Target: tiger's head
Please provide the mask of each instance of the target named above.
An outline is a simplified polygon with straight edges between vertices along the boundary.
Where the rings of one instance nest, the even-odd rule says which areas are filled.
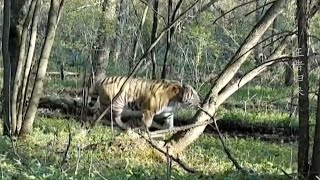
[[[200,98],[197,92],[193,87],[188,84],[185,84],[185,82],[182,86],[182,98],[181,102],[183,105],[187,105],[191,106],[196,107],[198,106],[200,102]]]

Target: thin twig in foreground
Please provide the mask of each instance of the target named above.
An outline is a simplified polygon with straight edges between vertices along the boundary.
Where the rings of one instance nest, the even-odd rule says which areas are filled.
[[[178,157],[172,156],[172,155],[168,153],[168,155],[173,161],[174,161],[182,168],[186,171],[190,173],[198,173],[199,171],[192,168],[184,162],[177,156]],[[143,134],[142,133],[138,133],[141,137],[145,139],[151,146],[160,152],[164,155],[167,155],[167,154],[164,150],[159,147],[153,142]]]
[[[68,152],[69,152],[72,140],[72,136],[70,127],[69,123],[67,124],[69,137],[68,140],[68,144],[66,150],[64,154],[63,160],[62,160],[60,168],[62,172],[63,170],[63,165],[67,162]]]
[[[213,117],[206,111],[201,107],[199,106],[198,108],[203,112],[209,116],[213,121],[215,125],[215,127],[218,133],[218,136],[220,140],[224,150],[227,155],[227,156],[232,162],[236,168],[238,170],[242,172],[246,172],[245,171],[240,165],[236,159],[232,157],[231,153],[227,146],[226,146],[224,141],[223,140],[222,133],[221,133],[217,124]],[[210,125],[212,126],[211,123]]]

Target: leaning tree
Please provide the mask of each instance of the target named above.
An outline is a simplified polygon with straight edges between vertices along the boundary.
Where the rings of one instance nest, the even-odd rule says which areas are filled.
[[[198,110],[194,117],[194,123],[203,124],[174,134],[166,144],[167,147],[161,146],[165,143],[158,141],[156,145],[158,149],[162,149],[162,152],[166,152],[166,148],[169,147],[169,153],[173,158],[178,159],[178,154],[184,150],[189,145],[197,139],[203,132],[206,127],[206,122],[210,120],[216,113],[220,105],[235,92],[271,66],[277,63],[295,59],[297,59],[289,54],[285,54],[284,50],[292,40],[296,37],[295,33],[288,33],[280,39],[270,55],[266,58],[264,62],[260,64],[253,69],[247,72],[241,77],[235,77],[237,72],[247,60],[254,48],[258,46],[260,41],[264,34],[269,28],[279,14],[283,11],[286,0],[276,0],[269,3],[270,6],[252,29],[243,42],[216,79],[212,82],[210,91],[208,93],[204,101],[201,105],[201,110]],[[160,31],[150,46],[142,56],[131,73],[127,80],[133,77],[139,68],[145,61],[147,56],[159,41],[176,23],[180,21],[187,11],[191,9],[198,1],[197,1],[181,13],[174,19],[171,22],[167,27]],[[110,107],[109,106],[95,122],[94,124],[100,120]],[[317,5],[320,3],[317,3],[314,9],[318,10]],[[310,18],[315,14],[316,13],[311,13]],[[122,88],[121,88],[118,94],[122,91]],[[115,96],[117,99],[118,95]]]

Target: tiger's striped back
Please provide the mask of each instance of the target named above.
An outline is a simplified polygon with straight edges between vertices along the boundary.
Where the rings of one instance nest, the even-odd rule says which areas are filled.
[[[123,90],[118,97],[112,104],[112,110],[118,125],[124,129],[128,128],[125,124],[121,122],[121,114],[125,107],[142,113],[142,119],[146,127],[149,128],[152,122],[152,118],[156,115],[161,116],[166,116],[170,117],[168,121],[170,129],[173,127],[173,111],[178,104],[198,105],[199,101],[199,97],[198,94],[190,85],[186,84],[181,85],[178,81],[168,80],[149,80],[137,78],[132,78],[124,85]],[[126,80],[127,77],[117,76],[109,77],[96,81],[94,88],[96,92],[99,96],[100,104],[103,107],[108,106],[119,91]]]

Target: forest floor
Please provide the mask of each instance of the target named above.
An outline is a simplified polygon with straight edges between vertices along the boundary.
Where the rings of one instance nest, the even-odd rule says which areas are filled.
[[[141,138],[131,136],[116,129],[113,132],[109,126],[99,125],[92,130],[90,134],[86,133],[75,116],[62,113],[57,110],[39,109],[33,133],[25,139],[13,142],[6,137],[0,137],[0,179],[167,179],[167,163],[162,161],[152,147]],[[225,103],[221,106],[218,116],[222,118],[218,122],[219,127],[225,138],[226,143],[235,159],[239,161],[241,166],[250,171],[246,173],[238,172],[226,155],[214,129],[209,124],[204,133],[180,155],[188,165],[200,171],[199,173],[191,174],[186,172],[174,163],[171,174],[172,179],[288,179],[284,172],[294,176],[296,171],[297,127],[297,120],[291,100],[290,89],[264,88],[257,86],[249,86],[240,90]],[[58,82],[47,83],[45,95],[55,95],[59,96],[68,95],[81,84],[74,84],[74,81]],[[196,110],[182,110],[177,111],[176,126],[187,124]]]
[[[115,130],[111,131],[110,127],[101,125],[94,128],[90,134],[84,133],[84,130],[78,121],[70,119],[69,120],[38,117],[32,134],[25,139],[12,143],[7,137],[1,137],[0,142],[0,179],[166,179],[167,173],[167,168],[166,163],[161,160],[153,148],[141,138],[129,136],[128,134]],[[280,143],[263,141],[248,137],[244,139],[236,137],[226,136],[225,140],[233,155],[245,169],[251,170],[251,173],[243,173],[236,171],[231,162],[225,154],[219,140],[211,135],[204,133],[196,142],[189,146],[181,156],[184,160],[190,166],[202,172],[200,173],[191,174],[186,172],[174,163],[171,176],[175,179],[267,179],[285,179],[287,178],[282,171],[289,173],[295,172],[296,168],[296,150],[296,143]],[[16,148],[7,148],[12,146]],[[67,156],[66,153],[69,145]]]

